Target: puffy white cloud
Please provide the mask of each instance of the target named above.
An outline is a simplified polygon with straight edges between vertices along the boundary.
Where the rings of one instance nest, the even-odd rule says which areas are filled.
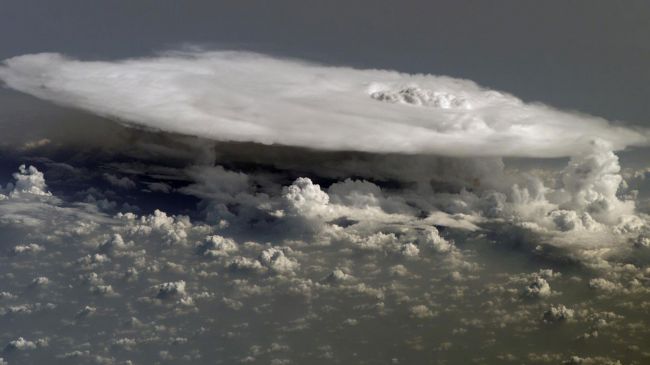
[[[97,254],[89,254],[84,256],[80,258],[76,261],[82,268],[89,270],[95,268],[111,261],[111,259],[105,254],[95,253]]]
[[[561,304],[557,306],[551,306],[548,310],[544,312],[543,316],[543,320],[547,322],[560,322],[569,320],[573,319],[574,315],[574,310],[567,307]]]
[[[301,177],[295,180],[290,186],[283,188],[282,196],[286,201],[289,208],[296,211],[300,215],[310,216],[322,214],[327,208],[329,202],[329,198],[328,194],[321,190],[319,185],[314,183],[308,178]]]
[[[398,103],[446,109],[452,109],[459,108],[468,110],[472,108],[467,99],[448,93],[435,91],[427,89],[423,89],[416,86],[409,86],[396,90],[379,84],[371,86],[370,96],[375,99],[391,103]]]
[[[363,235],[351,234],[340,237],[343,244],[349,245],[357,249],[365,251],[379,251],[388,248],[395,247],[399,247],[399,242],[397,237],[395,234],[391,233],[386,234],[382,232],[378,232],[370,235]]]
[[[10,197],[33,196],[39,196],[48,197],[52,195],[47,189],[43,173],[39,171],[33,166],[26,167],[25,165],[19,165],[19,171],[13,174],[15,181],[14,183],[10,183],[5,187],[5,191],[9,194]]]
[[[401,277],[408,275],[408,269],[403,265],[399,264],[393,266],[389,268],[389,272],[392,276]]]
[[[537,298],[549,297],[552,293],[551,288],[548,282],[543,278],[536,275],[533,280],[524,290],[524,294],[527,296]]]
[[[38,253],[43,251],[46,249],[42,246],[34,243],[30,243],[28,244],[18,245],[12,248],[11,250],[11,254],[16,255],[29,254]]]
[[[1,291],[3,292],[0,292],[0,299],[15,299],[16,297],[17,296],[13,294],[5,291]]]
[[[561,231],[586,230],[594,230],[600,228],[599,224],[585,211],[580,216],[578,212],[571,210],[564,210],[558,209],[550,212],[549,216],[555,224],[557,228]]]
[[[574,209],[587,210],[602,221],[611,222],[623,215],[633,213],[634,205],[632,201],[623,202],[619,200],[616,194],[623,180],[620,174],[620,166],[618,162],[618,158],[612,151],[611,145],[603,141],[597,140],[592,143],[592,148],[572,157],[562,175],[563,190],[569,194],[569,200],[562,205]]]
[[[623,288],[622,285],[611,281],[604,278],[594,278],[589,281],[589,287],[595,289],[607,292],[612,292],[624,289]]]
[[[27,340],[22,337],[18,337],[17,339],[9,341],[3,350],[8,351],[14,351],[33,350],[43,346],[48,346],[49,340],[46,338],[39,339],[35,341],[31,341]]]
[[[427,247],[433,249],[435,252],[444,253],[452,251],[454,247],[452,243],[440,236],[439,231],[434,227],[427,227],[419,233],[418,239],[422,247]]]
[[[112,285],[105,285],[100,284],[96,285],[92,285],[90,289],[90,292],[94,295],[96,295],[106,297],[114,297],[119,296],[114,290]]]
[[[415,245],[412,243],[406,243],[400,246],[400,252],[403,256],[408,257],[416,257],[419,255],[420,251],[417,245]]]
[[[266,268],[257,260],[240,256],[238,256],[229,261],[228,266],[229,269],[235,271],[248,272],[246,271],[255,272],[263,272]]]
[[[180,281],[162,283],[157,285],[152,288],[155,292],[155,296],[160,299],[166,299],[171,298],[182,297],[186,296],[186,282],[182,280],[178,280]]]
[[[220,257],[227,256],[231,253],[236,252],[238,249],[236,242],[234,240],[217,235],[211,235],[206,237],[204,241],[198,247],[199,253],[204,256],[211,257]]]
[[[137,346],[137,342],[135,339],[131,338],[120,338],[113,341],[113,345],[115,346],[124,348],[130,350],[136,347]]]
[[[227,141],[247,141],[322,149],[380,152],[427,153],[456,156],[534,156],[547,157],[570,156],[587,148],[591,140],[599,138],[609,141],[615,149],[647,142],[647,135],[631,130],[610,125],[603,119],[561,111],[539,104],[527,104],[511,95],[481,88],[471,81],[428,75],[408,75],[392,71],[368,70],[325,66],[249,53],[220,51],[194,51],[190,52],[170,52],[156,57],[110,62],[72,60],[59,54],[49,53],[19,56],[6,60],[0,68],[0,78],[10,87],[44,99],[113,117],[140,126]]]
[[[50,281],[47,277],[41,276],[34,278],[31,282],[30,286],[35,287],[39,287],[46,286],[51,283],[50,282]]]
[[[382,210],[388,213],[413,213],[413,207],[407,205],[405,201],[399,196],[386,196],[379,186],[368,181],[360,180],[353,180],[348,178],[343,181],[332,184],[328,189],[328,193],[331,203],[359,209],[374,207],[381,207]]]
[[[133,246],[133,242],[125,242],[123,237],[118,233],[113,234],[106,240],[99,245],[99,250],[102,252],[110,252],[124,250],[132,246]]]
[[[259,256],[259,260],[262,264],[270,269],[275,272],[283,274],[290,274],[299,267],[299,263],[294,259],[290,258],[286,256],[284,250],[277,248],[270,248],[263,251]]]
[[[75,316],[77,318],[85,318],[91,316],[96,312],[96,307],[86,306],[85,307],[78,311]]]
[[[434,317],[435,314],[426,306],[424,305],[417,305],[410,308],[410,312],[412,317],[419,319],[425,319]]]
[[[341,283],[346,281],[351,280],[352,276],[346,273],[339,269],[335,269],[325,277],[322,281],[327,283],[334,284]]]
[[[148,236],[154,234],[159,236],[164,244],[170,245],[175,244],[183,244],[187,243],[188,230],[192,229],[192,224],[188,216],[169,216],[164,212],[156,209],[153,214],[138,217],[132,213],[118,213],[116,217],[126,223],[127,227],[126,231],[131,234]]]

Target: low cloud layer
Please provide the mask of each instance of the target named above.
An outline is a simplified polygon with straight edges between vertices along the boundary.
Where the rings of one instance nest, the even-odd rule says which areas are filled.
[[[565,190],[514,186],[510,196],[490,191],[432,195],[384,189],[368,181],[346,179],[323,187],[305,176],[276,189],[267,173],[243,173],[216,166],[195,166],[184,172],[195,180],[162,195],[193,195],[202,198],[200,220],[159,210],[135,213],[100,200],[111,193],[91,185],[83,202],[59,196],[45,173],[32,166],[20,166],[8,185],[0,186],[0,313],[2,357],[5,364],[127,364],[131,363],[212,364],[218,358],[224,363],[283,364],[379,363],[388,358],[392,363],[447,362],[554,364],[642,364],[647,358],[649,282],[648,247],[641,241],[627,241],[640,232],[622,232],[626,224],[605,223],[609,206],[623,210],[626,204],[611,194],[613,188],[598,181],[619,184],[617,158],[606,150],[574,158],[561,176],[573,198],[558,207],[553,198]],[[110,181],[130,181],[128,192],[136,191],[155,177],[132,165],[98,178],[111,188],[122,188]],[[156,201],[154,192],[144,189],[136,202]],[[437,211],[434,205],[446,206],[450,212]]]
[[[590,151],[593,140],[603,140],[615,150],[648,143],[647,133],[613,125],[601,118],[561,111],[544,105],[525,103],[512,95],[482,88],[470,81],[430,75],[409,75],[393,71],[369,70],[325,66],[249,53],[192,51],[167,53],[155,57],[107,62],[78,61],[53,52],[8,58],[0,68],[0,79],[9,87],[56,103],[81,109],[120,120],[131,125],[225,141],[255,142],[329,150],[344,150],[387,153],[427,153],[450,156],[502,156],[557,157],[570,156]]]

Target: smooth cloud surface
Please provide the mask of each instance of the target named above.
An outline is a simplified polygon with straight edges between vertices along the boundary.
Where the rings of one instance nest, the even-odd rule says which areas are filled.
[[[647,143],[647,136],[637,131],[611,125],[604,119],[560,111],[540,104],[527,104],[511,95],[481,88],[471,81],[428,75],[411,75],[390,71],[330,67],[242,52],[198,52],[168,53],[157,57],[111,62],[88,62],[69,59],[59,54],[49,53],[20,56],[6,60],[0,68],[0,78],[9,87],[50,101],[118,119],[129,124],[224,141],[240,141],[287,145],[328,150],[407,153],[428,153],[452,156],[505,156],[560,157],[588,151],[594,139],[606,140],[615,149]]]

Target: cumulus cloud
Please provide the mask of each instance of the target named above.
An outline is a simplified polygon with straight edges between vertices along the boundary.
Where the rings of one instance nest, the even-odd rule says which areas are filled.
[[[98,248],[100,252],[110,253],[114,251],[124,250],[125,249],[132,245],[124,241],[123,237],[119,233],[115,233],[109,238],[100,244]]]
[[[524,294],[527,296],[537,298],[541,298],[550,296],[552,292],[549,284],[544,278],[536,276],[533,280],[524,290]]]
[[[209,257],[218,257],[227,256],[231,253],[237,251],[238,249],[237,245],[234,240],[217,235],[212,235],[206,237],[204,241],[198,247],[199,254]]]
[[[47,338],[40,339],[33,341],[27,340],[22,337],[18,337],[17,339],[9,341],[9,343],[5,346],[4,351],[10,352],[12,351],[16,351],[33,350],[37,348],[43,346],[47,346],[49,341]]]
[[[158,236],[166,245],[181,244],[187,243],[187,230],[191,228],[192,224],[188,216],[169,216],[164,212],[156,209],[153,214],[138,217],[134,214],[129,212],[125,213],[118,213],[116,217],[128,225],[128,233],[146,236]]]
[[[56,53],[25,55],[5,60],[0,69],[0,78],[9,87],[44,99],[118,119],[130,124],[190,135],[202,136],[222,141],[244,141],[332,150],[345,150],[375,152],[426,153],[455,156],[528,156],[547,157],[570,156],[587,148],[591,140],[598,138],[608,141],[615,150],[648,142],[646,133],[615,126],[600,118],[560,111],[540,104],[527,104],[512,95],[482,88],[470,81],[430,75],[410,75],[392,71],[355,69],[343,67],[332,67],[250,53],[222,51],[167,52],[155,57],[109,62],[75,60]]]
[[[33,254],[41,252],[45,250],[45,248],[37,244],[31,243],[30,244],[18,245],[11,249],[10,254],[14,255]]]
[[[412,317],[420,319],[424,319],[433,317],[435,315],[427,306],[423,305],[417,305],[410,308],[410,312]]]
[[[19,165],[19,171],[13,174],[15,181],[14,183],[10,183],[4,188],[5,193],[12,197],[17,198],[23,196],[33,196],[50,197],[52,195],[47,189],[43,173],[39,171],[33,166],[26,167],[25,165]],[[1,186],[0,191],[2,191]]]
[[[621,175],[618,158],[611,150],[611,146],[605,142],[597,140],[592,143],[591,150],[572,157],[563,173],[562,182],[565,190],[569,195],[569,200],[562,205],[566,207],[588,211],[593,215],[599,216],[604,220],[610,222],[622,215],[633,213],[634,205],[633,201],[622,201],[618,199],[617,192],[623,180]]]
[[[270,249],[265,250],[260,254],[259,259],[260,262],[271,270],[278,273],[285,274],[289,274],[299,267],[299,263],[295,260],[286,256],[284,251],[290,251],[290,249],[268,248]]]
[[[560,322],[567,321],[573,319],[575,311],[561,304],[557,306],[551,306],[548,310],[544,312],[543,316],[543,320],[547,322]]]
[[[607,292],[612,292],[620,290],[623,288],[621,284],[616,283],[603,278],[594,278],[589,281],[589,287],[594,289],[601,290]]]
[[[332,284],[335,284],[343,282],[350,280],[353,277],[339,269],[336,269],[330,273],[324,278],[321,280],[324,282]]]
[[[11,364],[57,358],[102,363],[145,362],[161,357],[192,363],[205,363],[217,358],[233,363],[249,355],[265,364],[278,352],[296,364],[326,350],[328,362],[352,363],[361,358],[376,362],[399,355],[400,361],[421,360],[427,353],[451,363],[466,360],[465,349],[472,345],[481,361],[498,362],[498,358],[539,359],[555,364],[573,355],[575,335],[583,332],[580,355],[585,359],[607,343],[627,360],[642,358],[640,352],[624,352],[628,345],[643,344],[649,333],[639,319],[646,315],[649,272],[641,249],[626,241],[599,247],[592,241],[620,224],[606,220],[614,211],[592,203],[604,199],[617,206],[612,190],[598,184],[599,176],[617,175],[610,154],[595,152],[595,163],[588,163],[590,152],[572,161],[580,166],[557,172],[558,184],[543,188],[532,182],[496,191],[491,187],[444,193],[411,186],[388,187],[366,180],[291,178],[276,180],[259,172],[236,172],[224,167],[190,169],[199,177],[201,171],[213,172],[208,179],[192,178],[185,192],[203,199],[198,208],[222,206],[229,209],[228,222],[188,209],[150,212],[141,214],[122,212],[113,216],[91,209],[92,205],[29,193],[6,197],[0,204],[0,214],[25,205],[24,217],[38,217],[38,224],[26,226],[20,221],[0,219],[0,239],[7,243],[6,255],[0,255],[0,275],[5,286],[0,294],[0,324],[6,332],[5,344],[12,340],[29,352],[6,348],[6,357]],[[528,236],[508,236],[521,226],[558,237],[590,234],[590,241],[584,245],[571,241],[563,255],[589,248],[587,256],[605,270],[562,261],[562,275],[552,260],[531,259],[548,248],[523,245],[516,250],[495,248],[490,239],[514,246]],[[354,347],[352,356],[347,339],[376,330],[380,322],[391,336]],[[475,228],[441,224],[440,214],[450,217],[474,217]],[[233,227],[258,230],[259,241],[241,237]],[[177,181],[167,197],[188,199]],[[544,342],[550,328],[566,341]],[[426,349],[432,327],[437,331],[429,349],[450,351],[416,351],[412,348]],[[631,262],[623,254],[625,245],[637,255]],[[507,234],[495,235],[490,229],[499,223]],[[335,333],[342,341],[329,342],[323,333]],[[51,346],[41,345],[34,339],[51,337]],[[574,176],[568,188],[562,181],[566,174]],[[288,228],[308,233],[297,239]],[[543,246],[540,236],[530,236],[535,245]],[[269,216],[274,217],[263,225],[251,225]],[[86,333],[91,330],[105,335],[89,338]],[[286,350],[270,340],[292,345]],[[584,214],[591,216],[595,226],[591,228]],[[228,345],[214,346],[214,337]],[[377,344],[391,343],[379,352]],[[620,299],[621,306],[612,306],[613,299]],[[43,181],[35,184],[47,192]],[[515,346],[524,341],[532,345]]]
[[[156,297],[160,299],[165,299],[177,297],[181,297],[186,295],[186,281],[181,280],[174,282],[168,282],[157,285],[152,288],[154,292]]]
[[[92,315],[96,312],[96,307],[86,306],[85,307],[78,311],[75,316],[77,318],[84,318],[88,317]]]

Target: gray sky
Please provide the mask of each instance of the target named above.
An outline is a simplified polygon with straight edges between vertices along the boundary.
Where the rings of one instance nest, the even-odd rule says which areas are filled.
[[[0,58],[35,52],[61,52],[84,58],[106,59],[144,55],[184,43],[199,43],[216,47],[255,50],[331,63],[374,68],[388,68],[402,71],[441,74],[472,79],[485,86],[510,92],[526,100],[537,100],[562,108],[573,109],[617,120],[647,124],[650,77],[650,46],[647,41],[650,30],[650,3],[643,1],[505,1],[491,2],[455,1],[326,1],[316,2],[300,0],[270,1],[103,1],[65,0],[59,1],[3,0],[0,15]],[[0,96],[7,102],[5,90]]]

